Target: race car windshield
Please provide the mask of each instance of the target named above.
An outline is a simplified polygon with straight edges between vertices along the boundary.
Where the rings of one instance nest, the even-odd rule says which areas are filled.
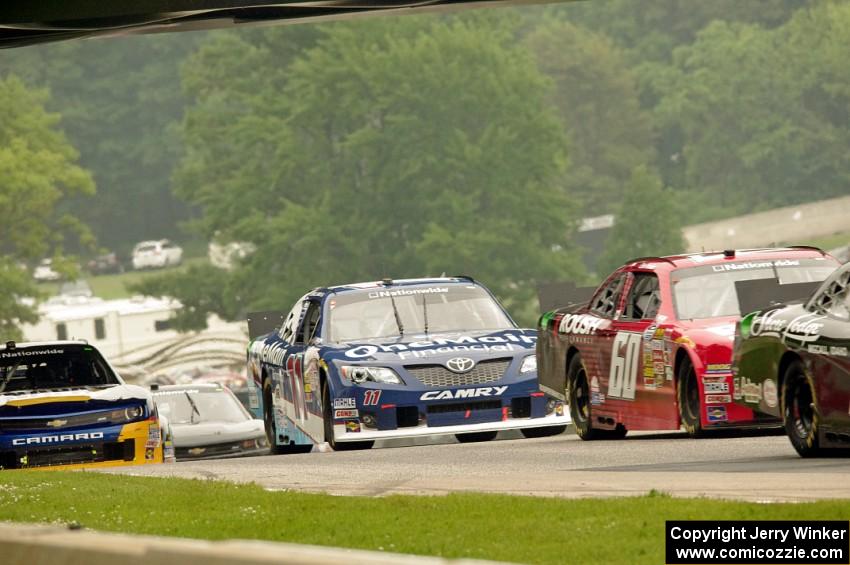
[[[671,279],[672,290],[678,319],[700,319],[741,315],[735,283],[741,281],[778,278],[780,284],[788,284],[824,281],[838,266],[833,260],[818,258],[814,259],[789,259],[734,262],[685,268],[673,272]]]
[[[490,294],[480,287],[473,285],[434,285],[371,289],[337,294],[328,300],[328,317],[330,330],[327,339],[331,342],[346,342],[394,336],[403,335],[509,329],[515,327],[511,321]]]
[[[90,347],[64,344],[49,347],[16,349],[0,352],[0,394],[13,392],[38,391],[84,387],[100,387],[120,384],[118,379],[96,350]]]
[[[154,399],[160,413],[168,417],[171,423],[180,424],[195,424],[205,422],[239,423],[250,419],[251,417],[235,397],[223,389],[183,389],[158,392],[154,394]]]

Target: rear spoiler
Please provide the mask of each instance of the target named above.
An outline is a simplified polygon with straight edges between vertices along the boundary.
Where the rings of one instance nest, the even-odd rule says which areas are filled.
[[[252,312],[248,314],[248,327],[249,339],[252,340],[277,330],[281,327],[287,314],[286,312],[278,311],[262,311],[260,312]]]
[[[537,290],[540,309],[541,312],[546,312],[564,307],[580,305],[587,303],[593,295],[596,287],[577,287],[573,281],[565,281],[564,282],[544,283],[538,284]]]
[[[763,279],[736,281],[735,284],[740,311],[742,315],[771,308],[778,305],[807,299],[819,288],[823,281],[786,284],[780,284],[776,278]]]

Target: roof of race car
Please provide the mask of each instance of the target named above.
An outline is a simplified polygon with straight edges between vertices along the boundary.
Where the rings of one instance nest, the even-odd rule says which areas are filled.
[[[455,276],[451,277],[441,277],[391,280],[354,283],[316,288],[314,292],[328,291],[334,293],[367,289],[372,288],[390,288],[400,286],[408,286],[424,284],[471,283],[476,283],[472,277],[462,276]]]
[[[762,259],[784,258],[790,253],[798,253],[806,257],[824,257],[828,255],[818,247],[802,246],[792,246],[780,248],[763,248],[705,252],[665,256],[635,258],[626,262],[623,266],[635,266],[645,263],[667,263],[676,268],[700,265],[709,265],[732,261]]]
[[[222,390],[226,387],[218,383],[188,383],[184,384],[164,385],[157,386],[159,387],[150,391],[155,395],[159,393],[178,391],[194,391],[192,390],[200,391],[217,391]]]
[[[49,341],[25,342],[19,342],[9,341],[0,343],[0,350],[6,350],[9,343],[14,343],[14,349],[19,349],[35,347],[51,347],[63,345],[80,345],[94,347],[84,340],[47,340]]]

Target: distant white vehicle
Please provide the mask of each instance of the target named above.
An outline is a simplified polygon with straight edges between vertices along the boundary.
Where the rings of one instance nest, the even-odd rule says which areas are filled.
[[[231,242],[223,244],[214,241],[210,241],[208,248],[208,257],[211,264],[218,268],[228,270],[232,269],[238,261],[243,259],[253,253],[257,249],[254,244],[247,242]]]
[[[51,281],[56,281],[60,279],[62,275],[53,269],[52,259],[45,257],[33,271],[33,278],[38,281],[44,282]]]
[[[175,244],[166,239],[154,240],[139,242],[134,248],[132,254],[132,264],[134,269],[157,268],[161,268],[169,266],[179,265],[182,260],[183,249]]]
[[[177,460],[217,458],[268,454],[268,444],[263,421],[252,417],[232,392],[226,387],[219,384],[207,384],[195,383],[183,385],[152,386],[153,397],[160,415],[169,418]]]
[[[83,299],[90,299],[94,296],[90,285],[83,279],[73,281],[69,281],[61,284],[59,291],[59,297],[60,301],[68,297],[73,297]]]

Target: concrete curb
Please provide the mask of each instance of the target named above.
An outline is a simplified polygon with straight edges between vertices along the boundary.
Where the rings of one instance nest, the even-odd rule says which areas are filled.
[[[95,532],[87,530],[73,530],[59,526],[0,523],[0,553],[4,565],[186,565],[259,565],[274,564],[297,565],[335,565],[343,563],[347,565],[492,565],[496,562],[462,559],[457,560],[390,553],[261,541],[239,540],[211,541]]]

